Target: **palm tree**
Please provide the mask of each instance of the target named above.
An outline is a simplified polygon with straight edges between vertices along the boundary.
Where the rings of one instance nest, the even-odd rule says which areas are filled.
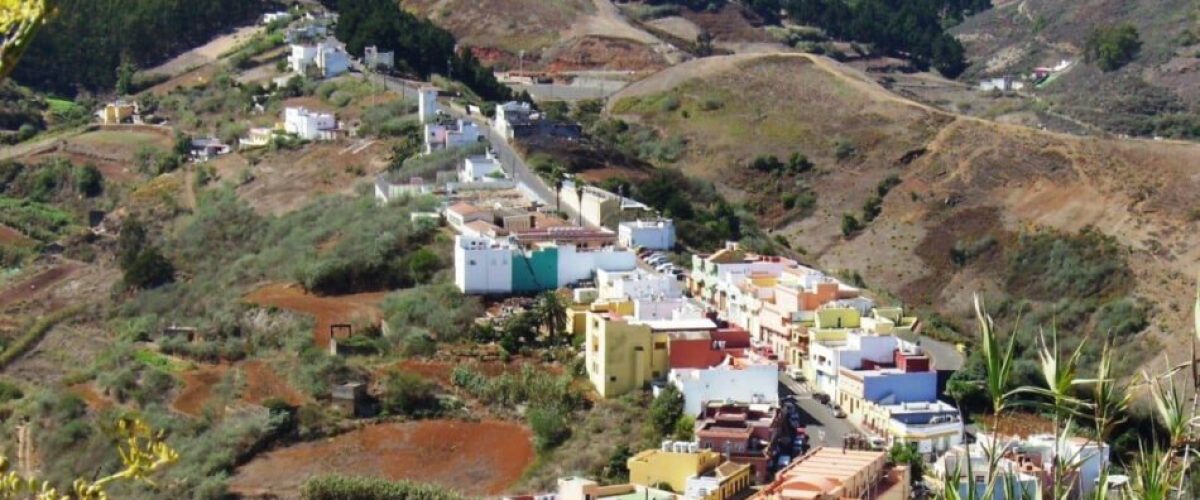
[[[562,333],[564,333],[567,321],[566,307],[563,301],[555,291],[546,291],[539,295],[533,309],[537,322],[546,333],[548,343],[553,344],[557,343]]]

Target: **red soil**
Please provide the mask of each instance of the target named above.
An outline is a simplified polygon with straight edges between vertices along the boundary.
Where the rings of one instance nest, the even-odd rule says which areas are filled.
[[[314,331],[314,340],[319,347],[327,347],[329,343],[330,325],[341,323],[353,323],[357,320],[365,320],[374,323],[380,321],[382,314],[379,305],[386,293],[378,292],[339,296],[316,296],[304,291],[299,285],[273,284],[262,287],[246,296],[245,300],[250,303],[262,306],[275,307],[313,316],[316,320]]]
[[[185,386],[180,392],[171,406],[175,410],[188,415],[195,416],[202,415],[204,407],[212,396],[214,386],[220,382],[230,367],[223,365],[216,365],[198,368],[181,374]]]
[[[78,265],[73,263],[66,263],[44,271],[23,282],[15,284],[0,292],[0,309],[24,300],[30,299],[45,291],[52,285],[68,277],[77,270]]]
[[[981,417],[980,422],[984,427],[995,430],[997,434],[1008,436],[1015,435],[1023,438],[1039,434],[1055,434],[1054,422],[1044,416],[1028,413],[1006,413],[1001,415],[999,419],[989,416]]]
[[[33,241],[18,231],[10,227],[4,225],[0,225],[0,245],[7,246],[24,246],[32,244]]]
[[[93,383],[83,383],[70,386],[69,390],[73,392],[84,400],[89,408],[94,411],[101,411],[111,407],[114,403],[112,400],[98,392]]]
[[[516,482],[535,457],[529,430],[517,424],[497,421],[468,422],[449,420],[430,420],[415,422],[379,424],[352,431],[327,440],[303,443],[264,454],[240,468],[230,482],[230,493],[246,495],[269,493],[283,497],[296,497],[305,479],[324,474],[341,474],[377,477],[393,480],[406,479],[434,483],[474,496],[498,495]]]
[[[214,388],[231,369],[239,370],[244,383],[241,387],[240,399],[246,403],[259,404],[269,399],[279,398],[297,406],[306,402],[307,398],[295,389],[263,362],[259,360],[251,360],[234,367],[226,365],[213,365],[205,366],[180,374],[185,384],[172,405],[173,410],[192,416],[202,416],[204,407],[212,397]]]

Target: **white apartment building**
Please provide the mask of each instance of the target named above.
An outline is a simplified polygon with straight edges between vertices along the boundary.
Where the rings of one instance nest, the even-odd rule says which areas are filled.
[[[301,75],[307,74],[310,67],[315,67],[319,76],[323,78],[328,78],[339,75],[348,71],[350,64],[349,55],[339,46],[335,43],[327,40],[314,45],[304,44],[292,44],[291,49],[291,54],[288,59],[290,69],[295,73]]]
[[[763,358],[750,357],[742,359],[727,358],[721,365],[703,369],[672,369],[668,375],[668,383],[677,386],[684,398],[684,413],[690,415],[698,415],[706,402],[713,401],[779,405],[778,393],[779,373],[777,364]]]
[[[682,297],[682,290],[678,281],[671,276],[639,270],[629,271],[598,271],[596,278],[599,300],[648,299],[656,298],[671,299]]]
[[[485,156],[475,156],[469,157],[464,160],[463,165],[459,172],[459,182],[466,183],[483,183],[501,181],[506,180],[507,176],[504,172],[501,164],[495,157],[489,154]]]
[[[530,104],[525,102],[510,101],[506,103],[497,105],[493,122],[493,126],[496,132],[503,138],[507,140],[513,139],[514,135],[513,131],[515,126],[527,124],[535,117],[535,112]]]
[[[285,132],[293,134],[304,140],[333,140],[337,138],[339,127],[335,117],[332,113],[317,113],[302,107],[289,107],[284,109],[284,128]]]
[[[429,123],[424,124],[424,153],[428,154],[439,150],[450,149],[479,143],[483,138],[478,126],[472,122],[459,119],[457,122],[449,124]]]

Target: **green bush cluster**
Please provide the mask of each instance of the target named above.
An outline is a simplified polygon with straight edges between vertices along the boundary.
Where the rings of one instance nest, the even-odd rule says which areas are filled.
[[[0,223],[9,226],[34,239],[43,242],[53,241],[64,235],[72,226],[75,220],[72,215],[62,210],[50,205],[26,199],[17,199],[0,196]]]
[[[452,372],[451,381],[454,386],[463,390],[486,404],[503,408],[512,408],[518,405],[541,406],[558,406],[571,410],[580,408],[584,401],[583,397],[572,385],[572,378],[568,375],[555,375],[526,364],[518,372],[489,376],[469,366],[458,366]]]
[[[1138,31],[1132,24],[1125,23],[1121,25],[1096,27],[1089,35],[1084,46],[1085,60],[1090,63],[1094,63],[1102,70],[1106,72],[1117,70],[1135,59],[1140,51],[1142,44]]]
[[[330,476],[321,476],[307,480],[302,487],[300,495],[303,500],[371,500],[394,499],[417,500],[461,500],[465,497],[438,486],[407,481],[390,481],[374,478],[332,475]]]
[[[1093,228],[1086,228],[1074,234],[1043,231],[1022,235],[1007,264],[1006,281],[1010,294],[1037,300],[1057,300],[1063,297],[1078,298],[1100,298],[1121,292],[1131,286],[1133,278],[1126,261],[1126,252],[1115,239]]]

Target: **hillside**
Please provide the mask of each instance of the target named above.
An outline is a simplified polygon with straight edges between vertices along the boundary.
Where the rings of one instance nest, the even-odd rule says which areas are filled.
[[[1128,134],[1195,137],[1200,135],[1200,109],[1196,106],[1200,95],[1200,23],[1196,19],[1200,6],[1191,0],[1136,1],[1094,0],[1064,2],[1049,0],[996,1],[996,8],[967,19],[952,31],[965,46],[971,64],[967,77],[1026,73],[1041,65],[1053,66],[1065,58],[1077,62],[1068,72],[1037,91],[1058,111],[1098,125],[1112,132]],[[1140,54],[1129,65],[1110,73],[1104,73],[1092,65],[1082,64],[1086,41],[1093,28],[1116,25],[1127,22],[1137,28],[1142,44]]]
[[[481,60],[502,70],[513,69],[561,71],[583,69],[631,70],[659,69],[669,64],[670,51],[655,37],[629,24],[609,0],[491,0],[479,1],[457,0],[404,0],[403,5],[410,12],[425,17],[454,34],[463,45],[471,48]]]
[[[1159,141],[1117,141],[1073,137],[953,115],[895,97],[864,76],[827,59],[803,55],[741,55],[697,60],[671,69],[627,88],[609,102],[610,113],[656,128],[662,136],[684,141],[689,146],[672,166],[715,183],[721,191],[744,206],[812,263],[861,277],[868,286],[891,293],[907,303],[934,309],[954,325],[969,326],[970,292],[983,291],[1003,305],[1009,297],[1031,298],[1048,306],[1041,311],[1078,309],[1074,315],[1080,331],[1107,329],[1106,310],[1142,301],[1156,304],[1135,326],[1147,326],[1127,358],[1142,360],[1173,341],[1167,332],[1181,332],[1197,257],[1195,192],[1200,186],[1200,146]],[[1053,296],[1022,285],[1038,264],[1023,258],[1036,254],[1041,237],[1057,249],[1100,267],[1112,265],[1110,276],[1131,276],[1130,280],[1072,276],[1064,282],[1097,281],[1094,293],[1082,293],[1052,308]],[[756,170],[752,160],[764,154],[786,159],[799,151],[816,166],[802,175]],[[780,205],[797,190],[814,193],[816,204],[811,216],[780,214]],[[874,208],[878,216],[847,238],[841,228],[845,213],[865,222],[864,208],[877,193],[884,193]],[[1093,225],[1120,250],[1107,252],[1107,238],[1080,230]],[[1124,336],[1143,328],[1123,328],[1119,335]],[[883,181],[894,174],[899,184]]]

